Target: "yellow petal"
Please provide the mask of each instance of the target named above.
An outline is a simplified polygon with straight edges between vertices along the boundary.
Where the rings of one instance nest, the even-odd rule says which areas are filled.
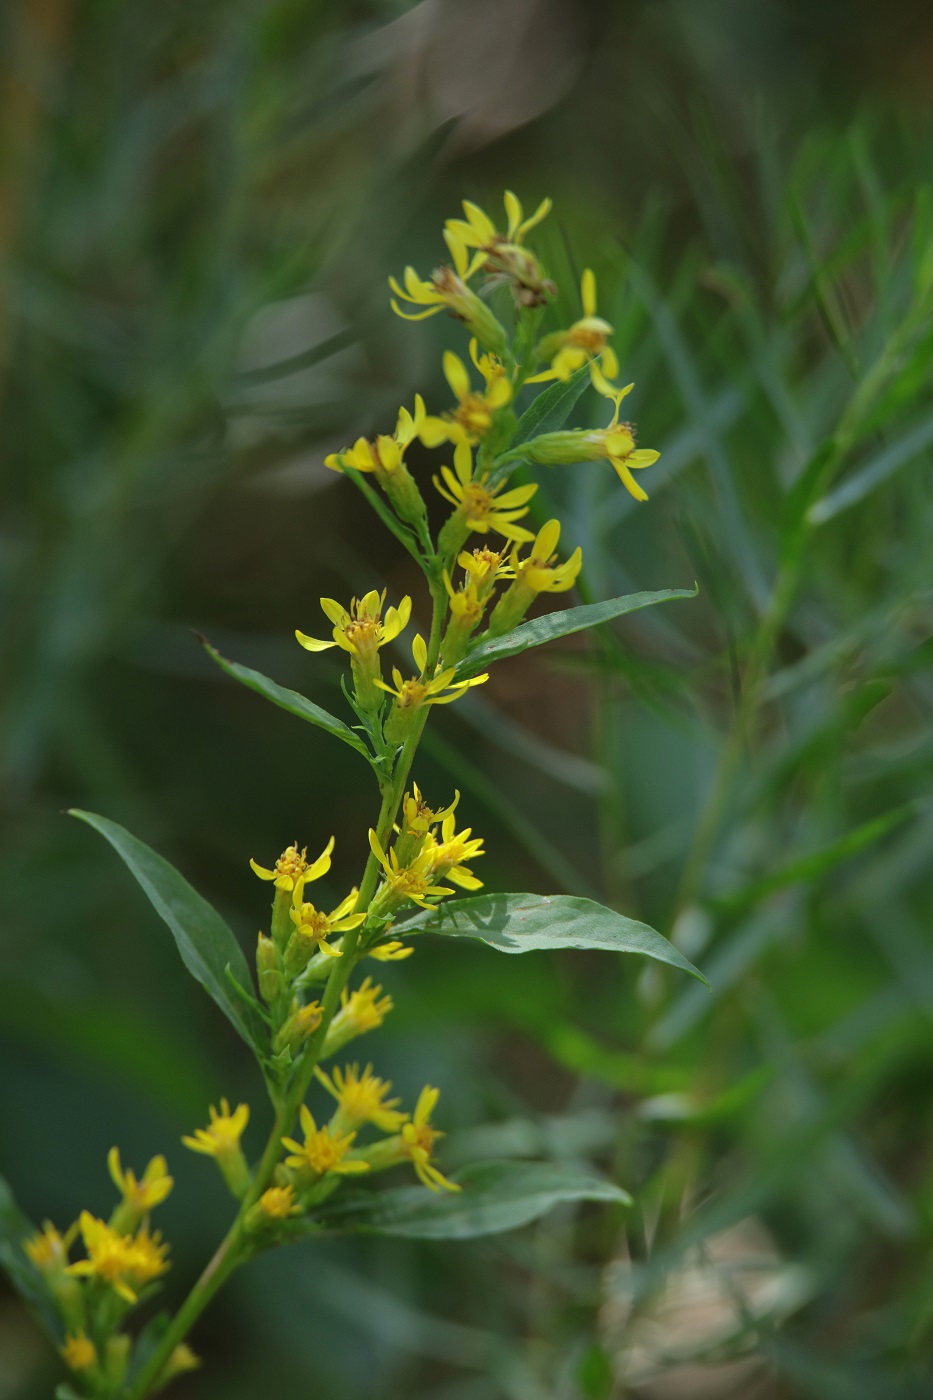
[[[588,268],[583,271],[581,282],[581,299],[584,313],[586,317],[594,316],[596,311],[596,280],[593,271]]]
[[[427,665],[427,646],[421,634],[416,634],[412,644],[412,653],[415,664],[419,672],[423,674]]]
[[[334,599],[321,597],[319,601],[322,609],[330,621],[336,626],[343,625],[348,619],[349,615],[345,607]]]
[[[335,646],[335,641],[323,641],[310,637],[296,629],[295,634],[297,640],[302,647],[310,652],[320,652],[331,648]]]
[[[504,205],[508,220],[507,235],[509,241],[513,241],[516,233],[522,221],[523,213],[522,205],[515,194],[510,190],[506,190],[504,196]]]
[[[472,479],[472,453],[469,443],[462,441],[456,445],[454,452],[454,467],[458,478],[463,487],[469,485]]]
[[[470,383],[468,374],[464,365],[457,355],[449,350],[445,350],[443,357],[443,369],[445,377],[455,397],[461,402],[470,392]]]
[[[549,559],[556,549],[559,541],[561,529],[560,522],[556,519],[551,519],[543,526],[536,537],[534,548],[534,555],[538,558],[544,560]]]
[[[617,459],[611,459],[614,468],[621,481],[629,492],[636,500],[643,501],[648,499],[647,494],[641,487],[632,475],[624,461]]]
[[[602,353],[602,362],[607,376],[611,379],[615,378],[619,371],[619,366],[618,359],[615,352],[611,346],[606,346]]]

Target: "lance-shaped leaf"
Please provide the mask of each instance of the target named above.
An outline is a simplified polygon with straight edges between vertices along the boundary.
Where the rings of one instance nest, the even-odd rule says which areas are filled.
[[[640,609],[662,602],[695,597],[699,589],[695,586],[692,590],[674,589],[638,593],[596,603],[550,613],[524,623],[505,635],[479,642],[459,665],[456,674],[456,679],[466,679],[478,673],[494,662],[567,635],[578,632]]]
[[[364,742],[355,732],[339,719],[315,704],[299,693],[279,685],[255,670],[224,658],[210,643],[201,638],[205,650],[222,670],[248,688],[290,713],[325,730],[355,749],[369,759],[370,755]]]
[[[24,1302],[40,1317],[45,1327],[56,1342],[62,1340],[62,1326],[51,1297],[40,1274],[24,1251],[24,1242],[36,1232],[34,1226],[20,1210],[6,1181],[0,1176],[0,1264]]]
[[[510,452],[539,435],[558,431],[563,428],[577,401],[590,382],[590,365],[584,365],[566,380],[557,382],[538,394],[519,420],[509,447]]]
[[[569,948],[635,953],[676,967],[705,983],[707,979],[665,938],[647,925],[626,917],[594,901],[574,896],[541,896],[533,894],[489,894],[446,902],[392,927],[392,937],[423,933],[478,939],[503,952],[512,953]]]
[[[420,1186],[362,1194],[337,1200],[317,1217],[316,1226],[340,1232],[366,1232],[422,1239],[467,1239],[509,1231],[538,1219],[558,1204],[585,1200],[630,1205],[631,1197],[619,1186],[585,1168],[556,1163],[507,1160],[483,1162],[464,1168],[452,1178],[462,1189],[458,1192],[431,1192]]]
[[[105,837],[123,860],[173,935],[183,962],[195,979],[201,983],[247,1043],[261,1055],[268,1052],[268,1034],[261,1017],[232,989],[226,968],[243,988],[249,988],[252,983],[246,959],[233,933],[218,913],[184,878],[170,863],[113,821],[82,810],[72,809],[70,814],[85,822]]]

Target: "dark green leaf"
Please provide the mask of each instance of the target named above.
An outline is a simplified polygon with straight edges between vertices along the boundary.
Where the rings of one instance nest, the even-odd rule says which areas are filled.
[[[288,712],[329,732],[369,759],[370,755],[363,740],[343,722],[295,691],[283,687],[253,669],[228,660],[205,640],[201,638],[205,651],[226,673],[247,687]]]
[[[589,365],[584,365],[567,380],[554,383],[538,395],[519,419],[515,433],[509,446],[510,452],[538,435],[558,431],[562,429],[581,394],[590,382]]]
[[[591,900],[570,896],[541,896],[533,894],[488,894],[448,902],[393,927],[392,936],[426,933],[478,939],[505,953],[572,948],[636,953],[679,968],[705,983],[706,979],[669,941],[645,924],[626,917]]]
[[[511,1161],[477,1163],[461,1170],[452,1178],[462,1189],[458,1192],[440,1191],[435,1194],[420,1186],[339,1199],[316,1223],[342,1231],[359,1231],[424,1239],[466,1239],[508,1231],[536,1220],[560,1203],[589,1200],[631,1205],[631,1197],[619,1186],[585,1169],[558,1163]]]
[[[43,1283],[41,1276],[23,1250],[23,1242],[36,1232],[34,1226],[20,1210],[6,1181],[0,1176],[0,1263],[15,1288],[26,1303],[40,1318],[54,1340],[62,1341],[62,1326],[51,1298]]]
[[[227,965],[240,986],[249,987],[252,983],[246,960],[234,935],[221,917],[168,862],[116,823],[100,816],[73,808],[70,814],[87,823],[105,837],[124,861],[173,935],[183,961],[190,972],[205,988],[247,1043],[261,1054],[266,1053],[268,1037],[261,1018],[234,993],[226,973]]]
[[[457,679],[464,679],[478,673],[491,663],[519,653],[530,647],[537,646],[661,602],[695,597],[698,590],[696,584],[692,590],[672,589],[640,593],[551,613],[524,623],[508,634],[478,643],[457,668]]]

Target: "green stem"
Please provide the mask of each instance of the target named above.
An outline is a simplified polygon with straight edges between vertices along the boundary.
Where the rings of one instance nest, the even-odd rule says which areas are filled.
[[[309,1087],[342,992],[361,954],[359,948],[361,928],[349,930],[343,938],[341,959],[335,959],[322,996],[320,1024],[308,1040],[284,1103],[277,1111],[273,1127],[251,1185],[228,1232],[126,1395],[128,1400],[143,1400],[160,1376],[173,1350],[185,1337],[214,1295],[245,1257],[245,1214],[258,1200],[270,1182],[281,1153],[281,1140],[291,1129]],[[382,847],[387,845],[428,715],[427,705],[422,711],[402,747],[383,796],[376,829]],[[438,660],[446,603],[446,592],[436,579],[430,580],[433,608],[426,672],[432,675]],[[367,911],[377,888],[380,865],[371,851],[361,880],[357,911]]]

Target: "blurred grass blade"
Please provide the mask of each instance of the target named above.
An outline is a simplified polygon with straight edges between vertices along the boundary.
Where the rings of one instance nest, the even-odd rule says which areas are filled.
[[[458,1172],[453,1179],[462,1189],[456,1193],[445,1191],[433,1195],[420,1186],[372,1194],[339,1203],[314,1223],[340,1231],[361,1231],[419,1239],[468,1239],[505,1232],[537,1220],[558,1204],[585,1200],[631,1205],[631,1197],[620,1187],[588,1170],[564,1164],[510,1161],[476,1163]]]
[[[204,649],[222,670],[248,688],[290,713],[325,730],[362,754],[368,760],[371,756],[363,740],[343,722],[295,691],[283,687],[249,667],[227,660],[205,639],[200,638]]]
[[[706,979],[675,947],[653,929],[590,900],[572,896],[540,896],[532,894],[490,894],[448,902],[393,927],[393,936],[431,932],[446,936],[476,938],[507,954],[570,948],[635,953],[679,968],[707,985]]]
[[[652,592],[642,592],[544,615],[522,624],[509,633],[478,644],[457,668],[457,678],[462,679],[474,675],[493,662],[518,654],[529,648],[578,632],[637,610],[662,602],[695,597],[699,588],[695,585],[691,590],[669,589]]]
[[[236,980],[244,987],[252,986],[252,981],[246,960],[234,935],[221,917],[167,861],[116,823],[98,815],[72,808],[69,814],[85,822],[103,835],[124,861],[173,935],[184,964],[222,1010],[248,1045],[262,1055],[267,1053],[267,1031],[260,1017],[233,992],[226,974],[228,964]]]
[[[57,1344],[62,1340],[62,1326],[56,1310],[38,1272],[23,1249],[23,1242],[35,1233],[35,1228],[18,1207],[8,1184],[0,1175],[0,1262],[12,1285],[35,1314],[40,1317],[45,1327]]]
[[[732,892],[710,898],[705,902],[715,909],[728,911],[746,908],[785,886],[817,878],[880,839],[916,812],[914,805],[908,804],[861,825],[821,850],[791,862],[769,875]]]
[[[908,465],[933,444],[933,417],[929,417],[897,441],[888,446],[834,490],[814,503],[807,512],[807,521],[813,525],[822,524],[862,500],[904,466]]]

